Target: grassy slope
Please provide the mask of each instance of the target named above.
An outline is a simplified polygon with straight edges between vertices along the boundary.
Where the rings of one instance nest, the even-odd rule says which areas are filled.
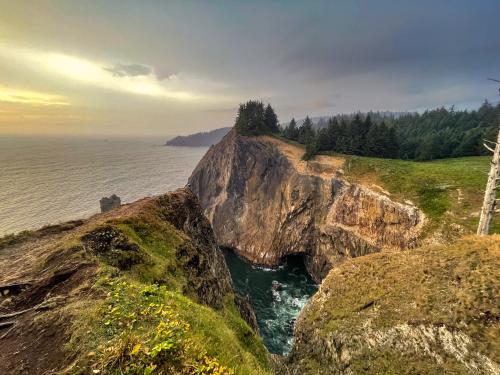
[[[145,212],[138,217],[115,219],[105,224],[117,229],[125,235],[128,241],[139,246],[141,261],[127,270],[120,270],[112,265],[124,254],[118,253],[113,254],[113,259],[99,256],[91,257],[98,263],[97,280],[92,288],[91,299],[70,304],[66,309],[74,318],[72,326],[68,330],[72,336],[68,347],[69,351],[77,354],[73,364],[67,369],[67,373],[88,373],[90,368],[99,373],[123,374],[147,374],[151,371],[158,374],[194,373],[207,374],[268,374],[267,352],[261,340],[241,318],[235,306],[232,295],[227,295],[222,306],[216,309],[199,304],[186,287],[186,277],[183,270],[183,260],[176,255],[176,250],[188,237],[154,215]],[[74,246],[78,241],[72,238],[68,246]]]
[[[469,353],[480,353],[494,360],[500,358],[500,328],[498,322],[500,308],[498,304],[500,276],[498,265],[500,261],[500,235],[485,237],[468,237],[448,246],[432,246],[401,253],[382,253],[351,259],[332,271],[324,281],[314,303],[309,305],[301,318],[301,327],[313,336],[329,337],[333,331],[337,337],[344,337],[344,345],[349,346],[348,341],[356,337],[362,338],[351,347],[350,369],[356,374],[369,373],[399,374],[408,373],[438,374],[443,373],[471,373],[454,355],[445,354],[441,346],[432,344],[430,350],[442,356],[443,361],[440,365],[429,355],[425,355],[423,345],[414,350],[403,345],[405,340],[411,343],[414,337],[400,338],[391,343],[389,339],[386,346],[377,344],[371,349],[366,349],[366,333],[373,338],[382,337],[393,327],[403,324],[413,326],[444,327],[451,332],[462,332],[472,339],[466,346]],[[311,356],[303,364],[312,371],[324,367],[324,359]]]
[[[421,208],[430,220],[428,229],[432,230],[443,225],[447,229],[442,231],[456,237],[456,234],[474,233],[477,226],[479,212],[482,202],[490,158],[486,157],[473,157],[446,159],[427,162],[421,162],[348,156],[345,169],[347,178],[351,180],[378,184],[391,193],[392,197],[400,201],[411,200]],[[500,220],[494,220],[490,233],[500,233]]]

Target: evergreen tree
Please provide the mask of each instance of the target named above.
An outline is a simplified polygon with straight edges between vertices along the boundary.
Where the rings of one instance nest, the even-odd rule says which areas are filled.
[[[498,119],[500,115],[500,104],[494,105],[486,101],[477,111],[460,111],[452,107],[448,109],[443,107],[421,113],[404,113],[370,112],[363,117],[360,113],[343,115],[338,115],[328,120],[327,124],[323,121],[318,123],[319,129],[315,143],[316,151],[331,151],[339,153],[419,160],[431,160],[439,158],[489,154],[482,144],[484,138],[495,141],[498,130]],[[309,135],[314,133],[311,120],[308,116],[294,135],[296,127],[289,126],[284,133],[287,138],[294,139],[305,145],[313,145],[310,141]]]
[[[296,122],[294,118],[292,118],[290,122],[285,128],[283,132],[284,137],[285,137],[292,140],[297,140],[298,138],[298,130]]]
[[[392,127],[386,127],[387,130],[385,132],[386,135],[385,140],[385,148],[384,152],[383,157],[390,158],[396,158],[398,157],[399,149],[399,144],[398,142],[396,133],[394,128]]]
[[[365,148],[366,138],[366,132],[364,130],[363,122],[358,113],[353,121],[349,124],[348,128],[350,143],[350,147],[348,151],[351,154],[362,155],[363,149]]]
[[[359,155],[366,155],[366,151],[367,135],[373,124],[371,118],[370,114],[368,114],[365,119],[359,127]]]
[[[270,132],[271,133],[278,133],[279,129],[278,118],[274,110],[271,106],[272,105],[268,104],[265,109],[264,116],[264,121],[266,128],[266,130]]]
[[[306,145],[311,139],[311,137],[314,138],[315,134],[314,135],[313,124],[312,122],[308,116],[306,116],[306,118],[303,123],[298,132],[298,142],[299,142]]]
[[[273,134],[279,132],[278,118],[270,104],[269,103],[265,109],[263,103],[259,101],[252,101],[252,100],[240,105],[235,123],[235,127],[238,133],[242,135],[252,136],[264,134]]]
[[[251,100],[246,103],[240,105],[235,123],[235,127],[238,133],[242,135],[252,136],[261,134],[265,132],[264,111],[264,107],[262,102],[258,101],[253,101]]]
[[[349,153],[350,151],[350,140],[349,136],[350,136],[349,126],[347,121],[343,119],[340,123],[338,127],[338,134],[336,142],[336,150],[334,151],[341,153]]]
[[[328,123],[327,131],[328,143],[330,147],[329,150],[333,151],[338,152],[337,147],[337,140],[339,136],[340,133],[339,126],[338,122],[336,118],[331,118]]]
[[[308,137],[306,141],[306,147],[305,152],[302,158],[304,160],[309,160],[313,158],[317,154],[318,150],[318,141],[316,136],[312,132]]]
[[[330,139],[328,135],[328,128],[322,128],[318,131],[317,140],[317,147],[318,151],[328,151],[332,150],[332,145],[330,141]]]
[[[462,140],[455,150],[453,156],[467,156],[478,155],[480,146],[482,146],[481,142],[482,138],[482,133],[480,129],[475,128],[468,131],[464,136]]]
[[[374,157],[380,157],[383,151],[384,135],[384,130],[381,124],[372,125],[367,135],[367,141],[365,147],[365,155]]]

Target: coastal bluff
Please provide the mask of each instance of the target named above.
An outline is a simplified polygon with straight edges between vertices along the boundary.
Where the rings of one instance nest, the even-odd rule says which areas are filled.
[[[285,255],[301,253],[305,255],[305,263],[311,275],[319,282],[333,266],[348,258],[389,250],[402,250],[418,246],[425,215],[415,206],[393,201],[383,193],[362,185],[348,182],[343,176],[344,160],[339,157],[319,156],[308,162],[301,160],[303,149],[274,137],[266,136],[251,137],[241,136],[234,129],[216,145],[210,148],[194,170],[189,180],[190,189],[197,195],[206,215],[211,222],[218,244],[235,249],[237,253],[255,263],[271,266],[277,265]]]

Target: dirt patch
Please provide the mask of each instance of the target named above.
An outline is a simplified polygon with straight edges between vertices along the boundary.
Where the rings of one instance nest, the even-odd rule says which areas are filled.
[[[0,329],[0,374],[52,374],[71,361],[64,349],[64,345],[68,340],[68,333],[70,326],[70,316],[68,312],[68,306],[72,303],[81,299],[83,294],[88,295],[95,273],[96,266],[88,263],[79,263],[68,267],[64,266],[55,272],[37,280],[33,280],[31,284],[24,284],[17,294],[4,298],[0,306],[0,323],[11,322],[10,326]]]
[[[276,138],[268,136],[262,136],[262,139],[267,143],[277,147],[281,154],[287,157],[297,171],[302,174],[312,175],[316,175],[324,179],[331,179],[340,170],[345,166],[345,159],[341,157],[337,157],[322,155],[315,156],[314,159],[307,161],[301,160],[305,150],[299,147],[282,141]]]

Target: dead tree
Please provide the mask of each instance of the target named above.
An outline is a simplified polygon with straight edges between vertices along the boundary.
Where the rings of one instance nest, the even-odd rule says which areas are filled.
[[[500,129],[499,131],[496,142],[485,141],[484,146],[489,150],[493,152],[493,157],[492,159],[485,192],[477,233],[479,235],[488,235],[489,228],[496,205],[500,200],[496,199],[496,191],[499,186],[500,176]],[[487,144],[488,143],[494,145],[494,149]]]
[[[500,199],[495,198],[497,197],[496,191],[500,186],[499,184],[500,178],[500,128],[499,131],[496,142],[493,142],[485,140],[484,147],[493,153],[493,157],[492,159],[485,192],[482,209],[481,210],[479,223],[477,231],[477,235],[487,235],[492,218],[495,211],[496,205],[500,203]],[[500,80],[489,78],[487,79],[496,82],[500,82]]]

